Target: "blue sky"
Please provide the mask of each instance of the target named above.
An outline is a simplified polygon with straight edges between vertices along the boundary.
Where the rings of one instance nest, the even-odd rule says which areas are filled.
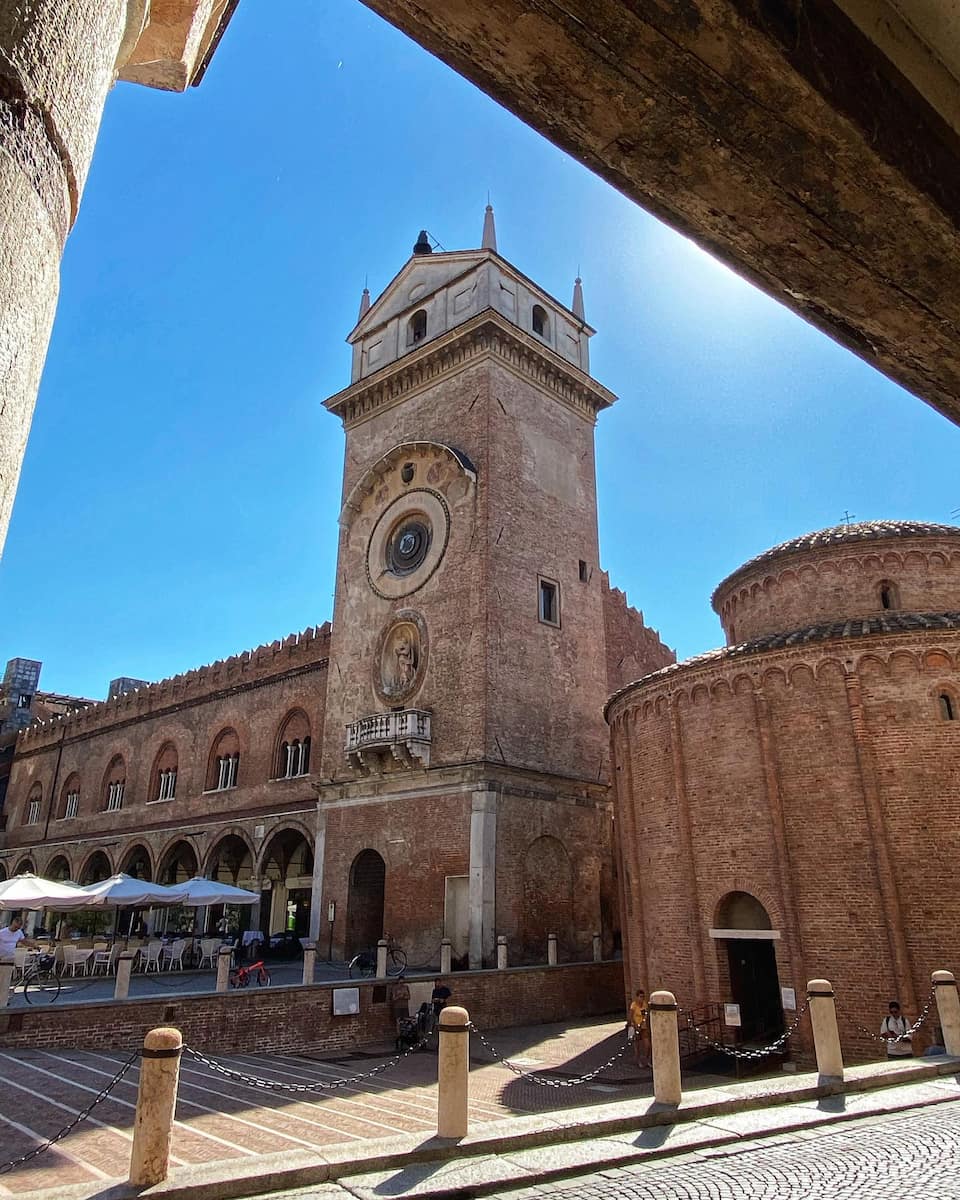
[[[375,296],[405,260],[422,225],[447,249],[478,246],[488,190],[496,208],[500,252],[567,304],[578,267],[583,275],[595,377],[621,397],[597,428],[602,565],[682,658],[721,643],[708,595],[721,577],[775,542],[854,516],[948,520],[960,504],[960,430],[634,206],[356,2],[243,0],[201,87],[178,97],[120,83],[111,94],[79,218],[65,253],[60,304],[0,578],[5,604],[0,659],[20,655],[44,660],[41,688],[99,697],[116,675],[158,679],[325,620],[331,612],[343,432],[321,403],[349,381],[348,333],[366,276]]]

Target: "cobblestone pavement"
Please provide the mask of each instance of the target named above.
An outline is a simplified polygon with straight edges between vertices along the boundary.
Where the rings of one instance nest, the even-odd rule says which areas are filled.
[[[960,1102],[938,1105],[936,1109],[850,1123],[839,1129],[808,1130],[644,1165],[611,1169],[589,1176],[499,1194],[512,1200],[537,1200],[548,1196],[556,1200],[686,1200],[930,1200],[955,1200],[960,1197]]]
[[[215,1072],[185,1055],[182,1061],[173,1165],[229,1159],[295,1148],[306,1149],[412,1132],[428,1135],[436,1130],[436,1052],[430,1048],[413,1054],[371,1078],[314,1097],[267,1091]],[[0,1163],[25,1153],[70,1123],[117,1071],[129,1054],[35,1049],[27,1051],[0,1050]],[[37,1188],[124,1176],[127,1169],[139,1074],[137,1063],[91,1116],[52,1149],[0,1179],[0,1196]],[[651,1077],[619,1062],[610,1077],[614,1082],[557,1089],[537,1086],[518,1079],[474,1043],[471,1052],[471,1124],[501,1119],[510,1115],[649,1094]],[[605,1061],[622,1041],[623,1021],[496,1031],[493,1040],[527,1070],[553,1072],[568,1078]],[[340,1081],[370,1070],[388,1056],[360,1052],[335,1059],[304,1054],[216,1056],[219,1062],[237,1072],[297,1084]]]

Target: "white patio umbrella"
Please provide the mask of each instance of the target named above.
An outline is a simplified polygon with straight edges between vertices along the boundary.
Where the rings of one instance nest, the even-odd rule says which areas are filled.
[[[252,905],[261,899],[258,893],[232,886],[213,880],[197,876],[174,886],[178,892],[186,892],[186,897],[179,902],[192,907],[204,907],[221,904],[244,905]]]
[[[49,907],[58,910],[74,910],[92,906],[87,889],[66,883],[46,879],[27,872],[0,883],[0,909],[18,909],[41,910]]]
[[[119,873],[99,882],[80,889],[90,896],[89,907],[134,907],[139,908],[168,906],[187,902],[185,889],[178,885],[168,886],[160,885]]]

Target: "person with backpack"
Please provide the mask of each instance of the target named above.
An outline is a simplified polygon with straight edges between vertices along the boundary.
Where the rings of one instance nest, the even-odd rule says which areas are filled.
[[[888,1013],[881,1022],[880,1035],[887,1040],[886,1045],[887,1059],[912,1056],[913,1051],[910,1038],[906,1036],[908,1028],[907,1020],[901,1013],[899,1002],[893,1000],[888,1007]]]

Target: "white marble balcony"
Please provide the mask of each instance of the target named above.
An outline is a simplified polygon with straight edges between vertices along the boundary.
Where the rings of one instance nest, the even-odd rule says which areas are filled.
[[[346,726],[345,753],[350,765],[366,773],[384,767],[387,756],[406,768],[429,766],[431,739],[431,713],[424,710],[404,709],[365,716]]]

